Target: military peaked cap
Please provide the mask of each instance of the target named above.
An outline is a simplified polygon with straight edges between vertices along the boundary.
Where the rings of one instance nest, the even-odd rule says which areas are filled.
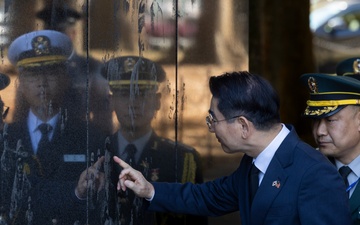
[[[62,63],[66,62],[73,52],[73,48],[72,43],[68,36],[60,32],[55,31],[51,30],[40,30],[24,34],[15,39],[10,45],[8,49],[8,56],[9,60],[14,66],[23,68],[24,67],[36,67],[40,66],[53,65],[58,63]]]
[[[360,105],[360,81],[351,77],[347,76],[340,76],[328,74],[305,74],[300,77],[301,82],[308,88],[310,94],[310,98],[307,102],[307,106],[304,112],[304,117],[321,118],[327,117],[333,115],[339,111],[343,108],[348,105]]]
[[[336,69],[336,73],[337,75],[346,76],[350,76],[359,80],[360,80],[360,57],[356,57],[352,58],[346,59],[337,64]]]
[[[121,57],[114,58],[105,63],[103,72],[103,76],[107,78],[109,82],[110,87],[113,89],[127,88],[132,85],[136,85],[141,88],[152,89],[157,89],[159,83],[165,80],[165,72],[162,67],[158,64],[148,59],[142,57],[132,56],[123,56]]]

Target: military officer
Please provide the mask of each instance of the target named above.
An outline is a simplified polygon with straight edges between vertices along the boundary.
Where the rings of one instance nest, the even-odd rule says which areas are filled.
[[[305,109],[304,116],[312,119],[312,133],[318,148],[322,153],[329,157],[345,180],[344,181],[350,200],[350,208],[352,216],[352,224],[360,224],[360,187],[358,183],[360,176],[360,81],[354,78],[360,75],[357,71],[359,65],[355,59],[344,62],[338,67],[337,71],[341,76],[325,74],[306,74],[301,77],[302,83],[307,86],[310,93],[310,98],[307,102],[307,108]]]
[[[32,32],[22,35],[13,41],[9,47],[8,52],[9,61],[18,69],[18,79],[13,122],[5,125],[3,132],[3,141],[1,145],[1,171],[0,175],[1,185],[1,206],[9,224],[31,224],[35,225],[54,224],[69,224],[86,219],[86,201],[81,201],[75,194],[75,190],[80,174],[86,169],[87,129],[86,125],[75,118],[71,107],[67,104],[71,101],[70,79],[66,64],[73,51],[72,43],[66,34],[50,30],[42,30]]]
[[[354,58],[349,58],[344,60],[339,63],[338,64],[336,68],[336,74],[340,76],[346,76],[354,78],[358,80],[360,80],[360,57],[352,57]],[[360,188],[354,187],[354,190],[350,197],[350,208],[352,215],[353,224],[355,225],[355,224],[359,225],[360,223]],[[360,173],[360,169],[355,169],[354,168],[355,172],[353,172],[348,175],[348,179],[354,179],[354,174],[356,174],[356,177],[360,177],[359,175]],[[356,153],[355,155],[356,157],[360,155],[360,153]],[[355,153],[355,150],[352,151]]]
[[[180,143],[158,136],[152,127],[151,123],[156,112],[160,109],[161,99],[161,94],[159,91],[159,84],[165,80],[166,74],[162,67],[156,63],[146,58],[133,56],[124,56],[110,59],[104,66],[103,76],[108,78],[112,94],[112,105],[120,124],[120,128],[109,140],[109,148],[112,155],[116,155],[126,160],[141,171],[148,179],[153,181],[176,182],[186,182],[201,183],[203,180],[199,155],[195,149]],[[173,214],[150,213],[142,209],[142,200],[133,196],[133,192],[116,193],[116,188],[117,178],[120,168],[115,164],[113,168],[112,184],[115,192],[113,193],[115,210],[110,210],[114,214],[109,216],[105,213],[102,217],[105,220],[119,221],[124,224],[207,224],[207,219],[203,217]]]

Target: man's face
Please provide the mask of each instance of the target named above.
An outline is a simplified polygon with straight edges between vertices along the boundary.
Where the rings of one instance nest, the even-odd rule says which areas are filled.
[[[313,121],[312,126],[312,130],[313,136],[318,146],[320,151],[327,156],[331,156],[336,158],[343,163],[346,164],[350,163],[354,158],[360,154],[360,108],[355,106],[348,106],[338,112],[334,115],[321,119],[317,119]]]
[[[224,120],[225,118],[222,113],[218,109],[218,98],[212,98],[211,101],[210,108],[209,112],[216,122],[213,122],[209,131],[215,134],[218,141],[221,145],[225,153],[231,153],[240,152],[242,148],[242,144],[239,132],[241,132],[241,126],[236,122],[236,118],[229,120]]]
[[[20,84],[19,87],[21,91],[22,95],[29,104],[31,108],[45,108],[49,107],[50,102],[54,106],[58,106],[60,100],[64,96],[64,92],[67,86],[66,79],[65,70],[62,68],[57,69],[53,68],[49,70],[29,71],[23,70],[19,77]]]
[[[156,90],[144,90],[140,89],[137,91],[131,92],[129,88],[125,88],[118,90],[112,90],[113,94],[112,99],[113,106],[122,130],[130,132],[131,131],[138,132],[141,130],[147,130],[151,129],[151,122],[156,112],[160,107],[160,100],[161,94],[154,91]]]

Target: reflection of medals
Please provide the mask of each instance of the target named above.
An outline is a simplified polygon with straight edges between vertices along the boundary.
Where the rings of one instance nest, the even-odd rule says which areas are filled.
[[[151,178],[150,178],[153,182],[158,180],[159,178],[159,173],[160,169],[158,168],[154,168],[156,169],[151,169]]]
[[[140,165],[146,170],[148,170],[150,165],[149,164],[146,160],[143,160]]]

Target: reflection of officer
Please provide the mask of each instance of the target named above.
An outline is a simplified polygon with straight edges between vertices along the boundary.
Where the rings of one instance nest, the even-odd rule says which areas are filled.
[[[193,148],[158,136],[151,126],[151,122],[155,115],[156,111],[160,109],[160,102],[161,94],[158,90],[159,83],[165,80],[165,71],[157,64],[145,58],[141,58],[133,56],[126,56],[113,59],[106,63],[103,76],[108,78],[112,94],[112,103],[118,119],[120,123],[120,129],[115,135],[111,137],[111,149],[112,153],[126,160],[141,171],[150,181],[179,182],[191,182],[198,183],[202,182],[202,176],[199,155]],[[127,193],[120,193],[116,210],[111,210],[118,213],[112,216],[114,220],[119,221],[123,224],[206,224],[206,218],[200,217],[169,214],[154,214],[141,210],[142,200]],[[120,168],[116,168],[114,172],[113,181],[115,187],[118,180],[118,172]]]
[[[86,125],[72,118],[71,108],[67,106],[70,80],[67,70],[66,63],[68,58],[73,52],[72,44],[69,38],[62,33],[55,31],[43,30],[24,34],[12,42],[8,50],[8,57],[10,61],[19,71],[13,123],[5,125],[1,153],[1,203],[11,224],[32,224],[36,225],[49,224],[54,220],[58,224],[72,224],[79,218],[85,218],[86,204],[79,202],[74,192],[79,175],[86,167]]]
[[[87,79],[89,79],[89,83],[91,100],[89,103],[90,110],[92,114],[91,117],[93,124],[97,123],[104,132],[111,133],[112,131],[112,126],[110,118],[111,118],[111,112],[109,106],[109,89],[103,77],[100,76],[101,64],[100,62],[92,57],[85,57],[74,52],[68,63],[69,68],[69,72],[72,78],[72,87],[76,92],[74,98],[73,104],[79,109],[79,113],[82,118],[85,118],[87,103],[86,87],[87,83]],[[82,14],[64,4],[65,5],[49,5],[37,13],[36,16],[45,22],[45,29],[55,30],[66,34],[72,41],[74,45],[77,37],[77,29],[74,25],[83,18]]]
[[[345,65],[341,65],[338,69],[340,76],[324,74],[306,74],[301,77],[302,82],[307,86],[310,92],[310,98],[307,102],[307,107],[304,113],[304,116],[312,119],[312,133],[320,151],[331,159],[343,177],[350,200],[350,208],[352,215],[353,224],[360,224],[360,186],[358,183],[360,176],[360,85],[360,81],[354,78],[354,76],[359,76],[358,63],[354,64],[355,60],[352,60],[351,64]]]

